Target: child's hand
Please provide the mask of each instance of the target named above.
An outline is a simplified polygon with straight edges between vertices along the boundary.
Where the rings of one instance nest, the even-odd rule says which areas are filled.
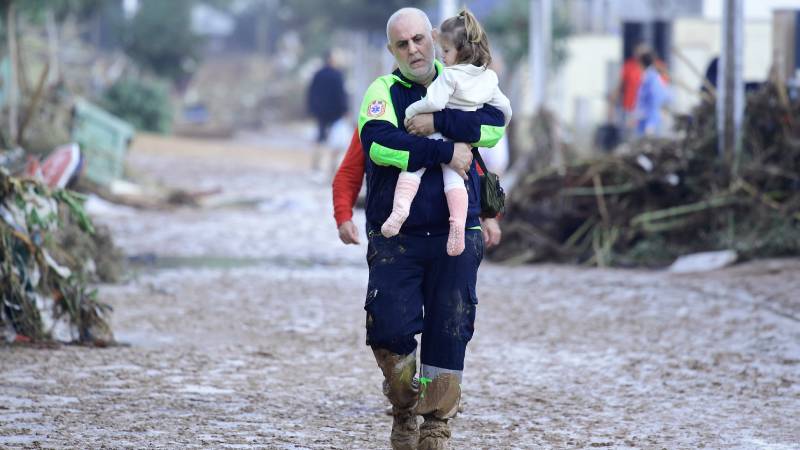
[[[433,119],[433,115],[429,113],[419,114],[410,119],[406,118],[404,122],[405,127],[408,133],[418,136],[427,136],[434,133],[435,131]]]

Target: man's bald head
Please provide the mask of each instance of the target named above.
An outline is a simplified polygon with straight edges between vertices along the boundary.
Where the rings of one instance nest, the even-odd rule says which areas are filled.
[[[394,13],[387,22],[387,37],[388,41],[387,48],[393,56],[402,74],[411,81],[425,85],[429,84],[435,75],[434,60],[434,50],[432,28],[430,21],[424,12],[416,8],[402,8]]]
[[[428,33],[431,33],[433,28],[427,15],[421,9],[410,7],[406,7],[398,10],[391,15],[387,22],[386,30],[387,40],[391,44],[390,28],[399,20],[408,18],[421,20],[425,25]]]

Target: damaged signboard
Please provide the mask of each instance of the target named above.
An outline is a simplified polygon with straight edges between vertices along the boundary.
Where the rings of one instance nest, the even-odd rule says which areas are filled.
[[[73,112],[72,133],[72,139],[79,144],[85,158],[86,164],[84,175],[88,180],[101,186],[108,187],[113,180],[122,178],[124,167],[124,159],[128,146],[134,135],[134,128],[126,122],[118,118],[99,107],[83,99],[78,99],[75,103]]]

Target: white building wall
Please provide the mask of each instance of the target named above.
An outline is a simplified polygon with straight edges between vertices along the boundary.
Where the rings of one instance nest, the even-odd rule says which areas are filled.
[[[670,70],[673,79],[674,97],[673,109],[677,112],[686,113],[700,100],[697,93],[702,83],[702,78],[709,63],[720,51],[721,23],[717,20],[686,18],[676,20],[673,24],[673,45],[685,58],[679,57],[673,53],[672,63]],[[772,58],[772,24],[770,20],[753,20],[747,19],[744,26],[744,50],[743,77],[745,81],[763,81],[767,78]],[[691,69],[692,65],[700,76]]]
[[[550,106],[553,107],[564,123],[571,127],[588,128],[587,130],[576,129],[577,135],[586,130],[590,135],[594,125],[605,121],[608,109],[607,95],[609,87],[617,81],[610,79],[611,75],[607,69],[610,63],[620,68],[622,42],[620,37],[609,35],[586,35],[570,36],[567,45],[569,57],[560,71],[554,78],[558,86],[550,91],[557,94],[556,98],[551,98]]]
[[[746,20],[771,20],[773,11],[777,9],[800,9],[800,0],[744,0],[744,16]],[[708,19],[716,20],[720,20],[722,13],[722,0],[704,0],[703,7],[703,16]]]

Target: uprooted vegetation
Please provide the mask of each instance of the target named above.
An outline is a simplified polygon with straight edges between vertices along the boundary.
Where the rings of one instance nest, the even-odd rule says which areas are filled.
[[[748,95],[744,124],[742,149],[737,159],[718,155],[714,104],[703,103],[680,125],[681,139],[643,140],[635,144],[633,152],[620,156],[608,156],[533,173],[521,179],[510,194],[505,217],[503,243],[489,255],[496,260],[519,263],[542,261],[578,262],[592,265],[657,266],[666,264],[683,253],[733,248],[744,258],[800,254],[800,99],[791,99],[776,84],[765,84],[760,90]]]
[[[116,274],[109,268],[119,261],[106,231],[98,232],[84,212],[79,195],[66,190],[51,190],[35,180],[13,178],[0,168],[0,287],[0,330],[5,341],[29,342],[57,341],[101,345],[106,345],[114,342],[113,334],[106,320],[110,308],[96,298],[96,291],[89,289],[89,281],[111,281]]]

